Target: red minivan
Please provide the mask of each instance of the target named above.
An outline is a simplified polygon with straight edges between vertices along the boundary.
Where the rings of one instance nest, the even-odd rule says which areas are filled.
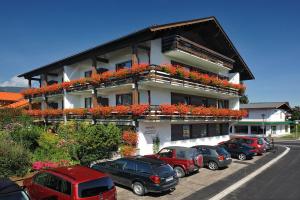
[[[249,146],[254,147],[256,151],[255,153],[258,153],[256,154],[261,155],[266,152],[266,146],[262,138],[258,137],[250,136],[234,136],[229,140],[232,142],[237,142],[248,145]]]
[[[24,180],[23,184],[29,195],[33,200],[100,200],[104,199],[111,200],[116,200],[116,189],[114,184],[111,178],[105,174],[89,168],[81,166],[74,166],[70,167],[64,167],[49,169],[42,170],[36,174],[32,177]]]
[[[171,147],[166,147],[160,150],[157,154],[147,155],[144,157],[148,157],[158,159],[163,161],[171,165],[179,178],[183,177],[186,175],[199,170],[203,165],[203,159],[202,155],[198,153],[197,149],[193,148],[184,147],[178,146],[169,146]]]

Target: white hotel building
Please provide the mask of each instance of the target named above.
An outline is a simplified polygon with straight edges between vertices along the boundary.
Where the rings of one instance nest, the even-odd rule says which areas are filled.
[[[254,79],[254,76],[214,16],[201,19],[152,26],[112,41],[87,50],[20,75],[29,80],[29,88],[34,80],[40,82],[40,86],[50,85],[56,83],[66,82],[89,76],[93,73],[102,73],[108,70],[115,70],[126,68],[138,63],[146,63],[151,65],[172,64],[178,64],[191,71],[197,71],[203,74],[207,74],[238,84],[242,81]],[[87,108],[98,106],[107,106],[138,104],[149,104],[152,108],[163,103],[176,104],[183,103],[185,104],[210,107],[225,108],[236,110],[240,108],[239,99],[241,95],[238,90],[222,88],[195,83],[191,80],[172,77],[165,73],[158,70],[153,70],[136,78],[127,78],[121,81],[111,81],[107,84],[103,84],[95,86],[88,85],[67,90],[61,90],[52,94],[37,95],[32,97],[28,97],[30,104],[39,103],[42,110],[48,108],[58,109]],[[229,138],[229,126],[238,119],[230,117],[203,117],[166,116],[158,115],[150,117],[145,116],[140,118],[108,117],[98,119],[84,118],[79,120],[89,120],[95,123],[104,123],[113,122],[119,125],[133,126],[139,132],[139,140],[138,147],[141,155],[152,153],[153,137],[160,137],[160,147],[175,145],[191,146],[197,144],[215,144],[222,140]],[[68,120],[67,116],[60,118],[50,119],[46,121]]]

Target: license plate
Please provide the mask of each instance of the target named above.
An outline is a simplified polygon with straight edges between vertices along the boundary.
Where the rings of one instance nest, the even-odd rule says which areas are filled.
[[[167,179],[166,177],[166,182],[168,182],[173,180],[173,177],[168,177]]]

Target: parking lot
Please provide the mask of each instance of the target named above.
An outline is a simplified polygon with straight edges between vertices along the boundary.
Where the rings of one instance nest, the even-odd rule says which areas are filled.
[[[193,174],[189,176],[182,178],[179,183],[176,187],[176,190],[170,193],[155,194],[151,193],[147,194],[142,197],[135,195],[130,189],[118,186],[117,189],[118,199],[141,199],[146,200],[159,199],[163,200],[168,199],[176,200],[174,199],[183,199],[187,197],[195,192],[204,188],[238,171],[243,168],[256,163],[256,161],[260,159],[265,156],[268,156],[269,153],[267,153],[262,156],[256,156],[252,158],[254,159],[243,161],[239,161],[233,158],[233,163],[227,168],[222,169],[214,171],[209,170],[205,168],[202,168],[199,173]]]

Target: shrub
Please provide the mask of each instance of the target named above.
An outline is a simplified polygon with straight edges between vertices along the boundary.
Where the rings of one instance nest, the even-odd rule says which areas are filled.
[[[23,176],[30,170],[31,164],[31,155],[29,151],[21,145],[11,140],[7,134],[1,133],[0,134],[0,177],[19,176]]]
[[[86,123],[78,122],[71,122],[66,124],[61,124],[58,129],[58,133],[64,140],[64,144],[61,144],[66,147],[69,154],[73,159],[79,162],[84,165],[86,165],[96,160],[112,157],[111,156],[112,151],[117,151],[118,147],[121,142],[121,131],[116,125],[112,124],[104,125],[100,124],[92,125]]]

